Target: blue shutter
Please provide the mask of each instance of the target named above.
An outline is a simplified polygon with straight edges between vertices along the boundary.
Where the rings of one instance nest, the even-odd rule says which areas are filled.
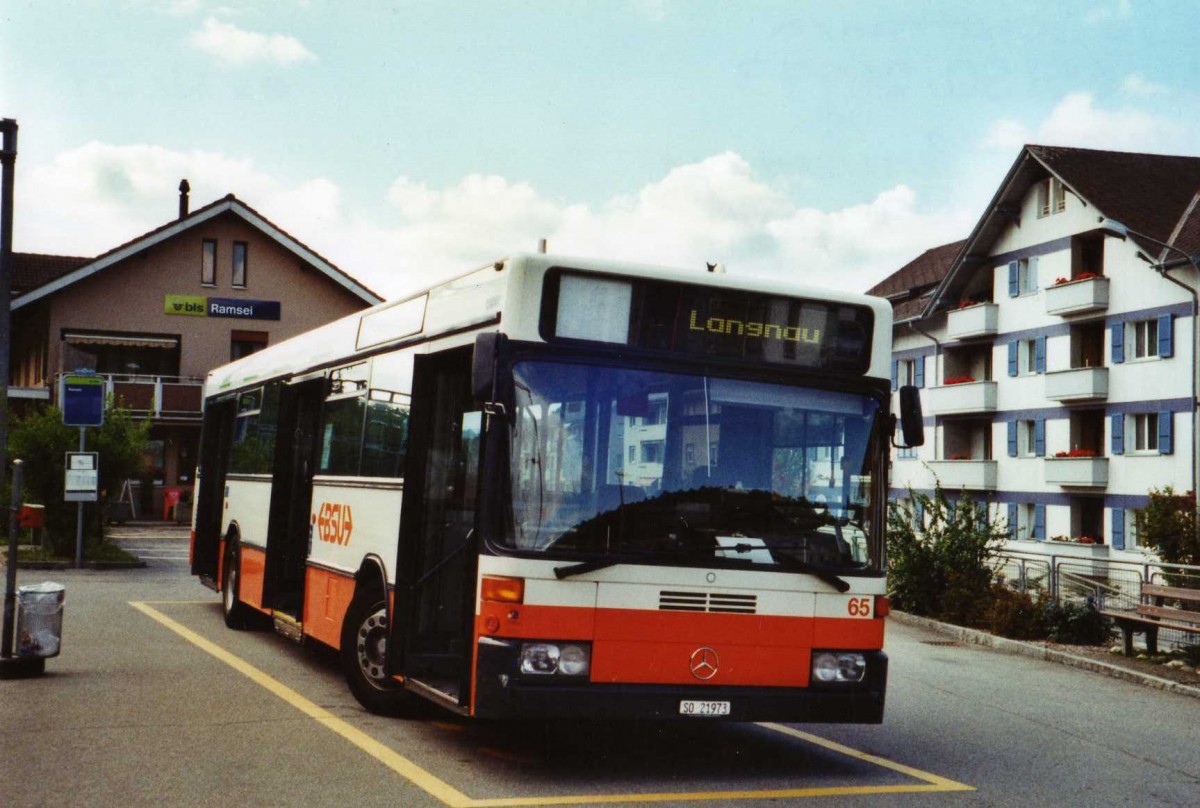
[[[1111,508],[1111,537],[1110,544],[1115,549],[1121,550],[1125,549],[1125,537],[1124,526],[1125,513],[1123,508]]]
[[[1111,454],[1116,455],[1120,455],[1124,453],[1124,414],[1115,414],[1111,416]]]
[[[1010,534],[1013,539],[1019,538],[1018,533],[1017,503],[1008,503],[1007,508],[1008,529]]]
[[[1008,457],[1016,457],[1018,453],[1018,423],[1015,421],[1008,421],[1007,426]]]
[[[915,527],[919,530],[924,530],[924,502],[918,498],[914,503]]]
[[[1112,349],[1112,362],[1118,364],[1124,362],[1124,349],[1123,345],[1124,327],[1124,323],[1118,323],[1110,326]]]
[[[1045,440],[1045,419],[1037,419],[1034,423],[1034,454],[1038,457],[1044,457],[1046,453]]]
[[[1009,296],[1014,297],[1018,296],[1019,292],[1018,267],[1018,263],[1015,261],[1008,264],[1008,276]]]
[[[891,365],[891,388],[894,392],[898,389],[899,361],[894,359]]]
[[[925,370],[925,357],[921,356],[916,358],[915,363],[915,377],[914,382],[916,387],[920,388],[924,388]]]
[[[1158,448],[1160,454],[1173,454],[1173,413],[1170,411],[1160,411],[1158,414]]]
[[[1013,377],[1018,375],[1018,341],[1010,341],[1008,344],[1008,376]]]
[[[1169,358],[1173,356],[1173,316],[1169,314],[1158,317],[1158,356],[1162,358]]]
[[[1035,511],[1035,521],[1033,534],[1033,538],[1040,541],[1044,541],[1046,537],[1045,516],[1045,504],[1036,504],[1034,509]]]
[[[1038,336],[1035,341],[1035,371],[1040,374],[1046,371],[1046,336]]]

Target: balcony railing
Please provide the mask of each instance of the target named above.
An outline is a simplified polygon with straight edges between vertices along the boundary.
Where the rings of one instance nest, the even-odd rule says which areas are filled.
[[[1105,277],[1094,277],[1089,279],[1072,280],[1056,284],[1045,289],[1046,313],[1052,315],[1065,316],[1106,310],[1109,305],[1109,279]]]
[[[111,396],[136,416],[168,420],[200,420],[202,413],[203,380],[193,377],[111,374],[97,374],[105,381],[105,396]]]
[[[924,389],[922,396],[925,408],[929,412],[935,414],[945,414],[991,412],[996,410],[997,392],[997,383],[993,381],[961,382]]]
[[[1108,467],[1109,459],[1105,457],[1046,457],[1045,462],[1045,480],[1047,484],[1055,484],[1066,487],[1105,487],[1108,483]]]
[[[952,340],[958,340],[986,336],[994,336],[998,331],[998,306],[991,303],[983,303],[949,311],[947,323],[947,339]]]
[[[1108,398],[1108,367],[1092,367],[1050,372],[1045,375],[1045,394],[1048,399],[1067,403],[1081,401],[1102,400]]]
[[[929,461],[928,465],[942,487],[946,489],[995,490],[997,486],[997,460],[979,460],[967,459],[965,460],[945,460]]]

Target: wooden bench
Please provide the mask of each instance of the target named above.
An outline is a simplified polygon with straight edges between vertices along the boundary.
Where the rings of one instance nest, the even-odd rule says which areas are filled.
[[[1140,602],[1134,611],[1122,611],[1102,610],[1101,613],[1113,619],[1124,634],[1124,649],[1127,656],[1133,655],[1133,635],[1145,632],[1148,655],[1157,654],[1158,629],[1171,629],[1200,634],[1200,612],[1163,606],[1164,601],[1170,599],[1200,605],[1200,589],[1194,589],[1146,584],[1142,584]]]

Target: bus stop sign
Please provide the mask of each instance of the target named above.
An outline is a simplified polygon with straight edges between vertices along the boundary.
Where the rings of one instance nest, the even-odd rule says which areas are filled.
[[[103,425],[105,387],[103,378],[89,374],[69,374],[62,377],[61,401],[63,410],[63,421],[65,425],[83,427]]]

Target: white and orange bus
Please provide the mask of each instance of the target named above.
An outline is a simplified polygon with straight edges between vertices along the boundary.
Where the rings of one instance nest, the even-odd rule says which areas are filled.
[[[193,534],[193,572],[219,592],[229,626],[272,620],[280,634],[336,648],[354,696],[371,711],[401,715],[421,697],[468,716],[617,719],[682,717],[870,723],[882,721],[886,686],[884,526],[888,452],[897,430],[890,387],[891,310],[881,299],[705,273],[533,254],[502,260],[408,298],[376,306],[219,368],[208,375]],[[905,441],[920,442],[921,417],[913,388],[900,396]]]

